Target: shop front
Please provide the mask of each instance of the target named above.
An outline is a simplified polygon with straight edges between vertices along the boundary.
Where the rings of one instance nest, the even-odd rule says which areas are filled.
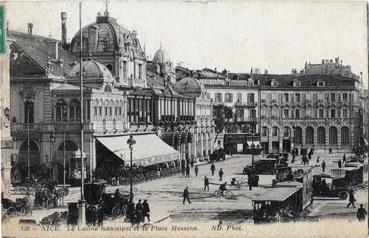
[[[260,143],[260,138],[259,134],[255,134],[253,135],[249,133],[229,133],[224,135],[224,149],[227,154],[250,154],[254,153],[255,154],[259,154],[261,150]]]

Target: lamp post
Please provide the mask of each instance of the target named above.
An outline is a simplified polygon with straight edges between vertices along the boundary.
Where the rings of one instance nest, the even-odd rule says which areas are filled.
[[[66,164],[66,155],[65,140],[65,131],[63,131],[63,188],[65,188],[66,180],[66,168],[65,170]]]
[[[29,126],[30,122],[29,111],[29,107],[27,107],[27,177],[30,178],[30,124]]]
[[[251,147],[252,161],[252,169],[254,172],[254,147],[255,149],[254,140],[254,135],[255,133],[253,129],[251,130],[252,136],[252,142]]]
[[[54,179],[54,166],[52,154],[52,145],[55,141],[55,132],[53,129],[50,133],[50,152],[49,156],[50,158],[50,162],[52,166],[52,175]]]
[[[130,154],[130,202],[134,201],[133,200],[133,190],[132,173],[132,166],[133,150],[133,146],[136,142],[136,141],[133,137],[133,135],[130,135],[130,137],[127,141],[128,146],[129,144]]]

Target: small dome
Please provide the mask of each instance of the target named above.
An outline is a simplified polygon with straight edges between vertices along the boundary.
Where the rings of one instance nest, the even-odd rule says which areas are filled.
[[[202,92],[205,92],[205,88],[197,79],[189,77],[186,77],[176,82],[175,87],[174,85],[174,90],[181,94],[187,94],[195,96],[200,96]]]
[[[160,48],[155,54],[153,60],[153,62],[160,64],[170,63],[170,59],[169,55],[164,49]]]
[[[85,78],[88,79],[101,80],[105,81],[109,81],[113,80],[113,77],[111,73],[105,66],[98,62],[94,60],[88,60],[82,62],[82,66],[85,70]],[[79,77],[80,75],[80,65],[79,63],[75,65],[74,65],[70,72],[68,73],[68,77]]]

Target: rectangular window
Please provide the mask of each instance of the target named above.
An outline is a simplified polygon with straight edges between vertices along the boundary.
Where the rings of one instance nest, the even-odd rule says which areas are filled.
[[[319,109],[319,118],[323,118],[324,116],[324,109]]]
[[[237,96],[237,101],[241,103],[242,101],[242,93],[238,93]]]
[[[335,98],[335,94],[333,93],[331,93],[331,102],[335,102],[336,101]]]
[[[103,115],[102,114],[102,107],[99,107],[99,116]]]
[[[215,93],[215,102],[217,103],[221,103],[222,101],[222,93]]]
[[[284,102],[287,102],[288,104],[289,100],[289,95],[290,94],[286,93],[284,95]]]
[[[125,61],[123,61],[123,78],[126,79],[127,79],[127,62]]]
[[[298,119],[300,118],[300,110],[296,110],[295,114],[295,118]]]
[[[289,118],[289,111],[290,110],[286,109],[284,111],[284,118]]]
[[[250,118],[255,119],[256,117],[256,110],[252,109],[251,111],[250,109]]]
[[[249,93],[248,96],[248,100],[249,104],[254,104],[255,100],[254,95],[254,93]]]
[[[347,93],[343,93],[342,98],[343,98],[343,102],[347,102],[348,100],[348,98]]]
[[[232,103],[233,101],[233,94],[231,93],[226,93],[225,96],[225,102],[228,103]]]
[[[138,77],[140,79],[142,79],[142,72],[143,74],[142,69],[142,64],[139,64],[138,67],[139,72],[137,73],[139,74]]]
[[[313,101],[316,102],[318,101],[318,94],[314,93],[313,96]]]
[[[344,118],[348,118],[348,113],[347,109],[343,109],[343,116]]]
[[[336,117],[336,113],[335,109],[331,109],[331,118],[335,118]]]
[[[108,107],[105,107],[105,115],[108,115]]]
[[[301,100],[299,92],[298,94],[297,92],[295,96],[296,102],[298,102],[298,104]]]
[[[94,107],[94,114],[95,116],[98,115],[98,107]]]
[[[112,107],[109,107],[109,115],[112,116]]]

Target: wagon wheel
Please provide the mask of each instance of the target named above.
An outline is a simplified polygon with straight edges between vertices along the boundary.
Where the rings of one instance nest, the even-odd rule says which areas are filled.
[[[123,216],[125,216],[127,211],[127,207],[125,204],[123,207],[122,205],[121,214]]]
[[[15,208],[14,207],[10,207],[8,208],[6,214],[7,212],[7,215],[11,216],[15,216],[17,212]]]
[[[340,191],[338,195],[341,200],[346,200],[348,198],[348,194],[347,191],[341,191],[341,193]]]
[[[224,193],[224,195],[226,199],[230,199],[233,195],[234,194],[230,191],[226,190]]]
[[[116,219],[120,214],[121,216],[121,209],[119,207],[115,206],[112,210],[112,216],[113,220]]]
[[[214,196],[217,198],[219,198],[221,196],[221,192],[218,190],[214,192]]]
[[[273,175],[277,172],[273,169],[271,169],[268,171],[270,175]]]
[[[32,210],[28,207],[26,206],[21,208],[21,213],[24,215],[30,215],[31,217],[32,213]]]

